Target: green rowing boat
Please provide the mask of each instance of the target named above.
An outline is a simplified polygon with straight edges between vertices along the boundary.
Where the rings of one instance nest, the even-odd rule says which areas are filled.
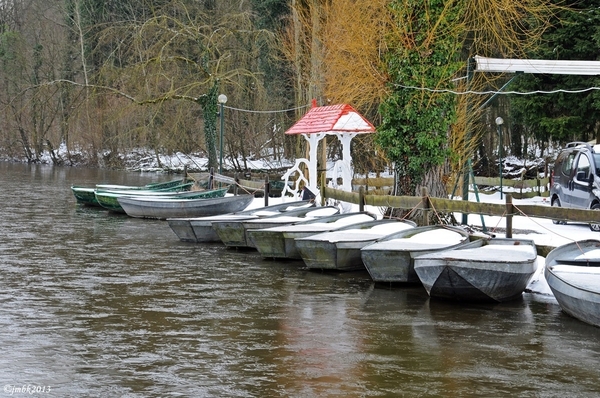
[[[95,194],[95,188],[78,186],[72,185],[71,189],[78,203],[89,206],[95,206],[99,207],[100,205],[96,199]]]
[[[184,179],[178,179],[165,182],[156,183],[152,183],[141,186],[129,186],[125,185],[105,184],[96,184],[96,189],[111,190],[136,190],[171,191],[182,190],[178,187],[184,184],[194,184],[188,180]]]
[[[96,187],[88,187],[73,185],[71,189],[78,203],[90,206],[101,206],[96,197],[96,192],[100,190],[105,192],[114,191],[139,195],[173,192],[177,192],[190,191],[194,184],[193,181],[186,182],[184,179],[179,179],[166,182],[148,184],[141,186],[110,185],[108,184],[97,184]]]
[[[121,213],[126,213],[118,201],[119,198],[126,197],[168,199],[193,199],[210,198],[223,197],[229,188],[223,188],[221,189],[198,191],[170,192],[136,191],[131,192],[123,191],[110,191],[96,190],[95,195],[97,201],[99,205],[111,211]]]

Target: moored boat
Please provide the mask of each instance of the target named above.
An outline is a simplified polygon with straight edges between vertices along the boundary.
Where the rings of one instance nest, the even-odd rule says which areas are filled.
[[[295,201],[293,202],[286,202],[273,205],[255,208],[238,212],[221,215],[203,217],[183,218],[170,218],[166,220],[173,231],[182,241],[197,242],[222,242],[215,230],[212,226],[213,222],[251,219],[271,216],[304,207],[314,207],[314,203],[307,201]]]
[[[339,208],[332,206],[325,206],[323,207],[311,207],[288,211],[284,213],[257,219],[233,220],[213,222],[213,227],[217,233],[221,241],[228,247],[246,248],[252,248],[253,245],[248,236],[248,230],[255,229],[267,228],[279,225],[288,225],[321,217],[328,216],[339,213]]]
[[[187,182],[181,179],[162,183],[154,183],[141,186],[131,186],[117,185],[99,184],[94,187],[88,187],[72,185],[71,189],[78,203],[85,205],[92,206],[103,207],[96,197],[96,191],[102,191],[106,192],[109,191],[122,194],[151,195],[156,195],[165,194],[168,192],[178,192],[189,191],[195,182]],[[116,206],[118,212],[122,212],[117,203],[110,204],[106,204],[110,206]],[[108,188],[113,186],[113,190]]]
[[[144,197],[122,197],[118,198],[119,203],[127,214],[132,217],[141,218],[147,218],[164,219],[180,217],[197,217],[231,213],[245,209],[255,198],[251,195],[223,196],[227,190],[227,187],[219,190],[205,191],[206,196],[198,198],[178,198]]]
[[[430,225],[401,231],[384,237],[366,246],[361,249],[361,258],[373,281],[391,283],[399,282],[410,283],[421,283],[414,269],[414,257],[442,250],[450,249],[469,242],[469,235],[464,229],[446,225]]]
[[[185,199],[193,199],[224,196],[226,191],[222,189],[201,191],[203,190],[193,191],[188,190],[182,191],[163,191],[141,190],[125,190],[119,191],[96,189],[95,194],[96,200],[99,204],[102,207],[113,212],[122,213],[126,213],[119,202],[118,199],[122,197],[143,197],[162,198]]]
[[[96,189],[111,190],[181,190],[177,187],[183,184],[193,184],[193,182],[190,183],[187,179],[177,179],[169,181],[155,183],[151,183],[139,186],[135,186],[112,184],[96,184]]]
[[[393,219],[384,219],[382,220],[370,221],[348,226],[334,231],[315,234],[307,237],[295,239],[296,247],[307,267],[311,269],[333,270],[342,271],[364,270],[365,268],[361,258],[360,249],[365,246],[387,235],[417,226],[412,221]]]
[[[547,283],[563,311],[576,319],[595,326],[600,327],[600,241],[594,239],[572,242],[555,248],[547,255],[544,273]]]
[[[95,188],[90,187],[86,187],[73,185],[71,189],[78,203],[88,206],[92,206],[101,207],[97,200],[95,196]]]
[[[423,285],[430,296],[455,300],[472,301],[503,302],[520,297],[537,268],[537,251],[534,241],[525,239],[492,238],[490,239],[479,239],[453,249],[439,251],[419,256],[414,259],[414,269]]]
[[[351,225],[369,221],[373,221],[377,219],[376,215],[366,212],[349,213],[337,214],[330,216],[293,224],[260,229],[253,229],[248,231],[248,235],[253,244],[264,258],[273,258],[302,259],[295,245],[295,239],[312,235],[318,233],[336,230]]]

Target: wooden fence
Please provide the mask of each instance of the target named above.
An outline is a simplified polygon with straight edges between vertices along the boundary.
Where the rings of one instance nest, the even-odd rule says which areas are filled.
[[[511,192],[508,192],[516,199],[520,199],[531,198],[536,196],[549,197],[549,178],[539,178],[537,179],[522,180],[502,179],[502,187],[511,187]],[[500,187],[500,180],[498,177],[494,178],[486,177],[475,177],[475,184],[479,187],[484,186]]]
[[[537,196],[547,197],[549,194],[549,178],[539,178],[535,179],[522,180],[502,179],[502,186],[510,189],[510,194],[516,199],[520,199],[531,198]],[[358,191],[359,187],[363,186],[368,193],[383,195],[388,195],[392,194],[394,185],[394,178],[380,177],[375,178],[356,178],[352,180],[352,184],[353,190]],[[475,177],[474,181],[476,186],[481,187],[500,187],[500,177]],[[473,186],[471,183],[469,190],[473,191]]]
[[[513,217],[518,216],[587,223],[600,223],[600,212],[593,210],[585,210],[535,205],[513,205],[513,195],[506,194],[505,204],[483,203],[430,197],[424,189],[421,197],[407,196],[375,195],[370,194],[361,186],[358,192],[349,192],[326,187],[321,187],[321,196],[323,203],[328,199],[338,200],[359,205],[359,210],[364,211],[365,206],[388,207],[409,210],[418,210],[423,211],[423,217],[422,224],[426,225],[430,212],[471,214],[506,217],[506,237],[512,237],[513,229]]]

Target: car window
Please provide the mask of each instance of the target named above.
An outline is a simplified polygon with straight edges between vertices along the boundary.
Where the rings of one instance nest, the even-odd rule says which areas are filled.
[[[593,156],[595,166],[596,164],[596,168],[595,172],[597,176],[600,176],[600,154],[594,153]]]
[[[590,167],[590,161],[587,155],[583,153],[579,156],[579,157],[577,161],[577,165],[576,174],[574,175],[578,175],[581,171],[585,173],[585,175],[584,179],[589,179]]]
[[[562,165],[562,173],[567,176],[571,174],[572,169],[575,156],[575,153],[571,152],[567,156]]]

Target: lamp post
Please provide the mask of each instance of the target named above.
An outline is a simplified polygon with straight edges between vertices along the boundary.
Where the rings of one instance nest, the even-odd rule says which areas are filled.
[[[227,101],[227,96],[224,94],[220,94],[217,99],[220,105],[220,109],[219,113],[220,117],[220,148],[219,155],[220,153],[219,164],[219,174],[222,174],[223,152],[224,118],[224,105]]]
[[[499,166],[500,188],[500,198],[501,200],[503,196],[502,189],[502,177],[503,179],[502,170],[502,126],[504,122],[503,118],[498,116],[495,120],[499,137],[499,149],[498,154],[499,162]]]

